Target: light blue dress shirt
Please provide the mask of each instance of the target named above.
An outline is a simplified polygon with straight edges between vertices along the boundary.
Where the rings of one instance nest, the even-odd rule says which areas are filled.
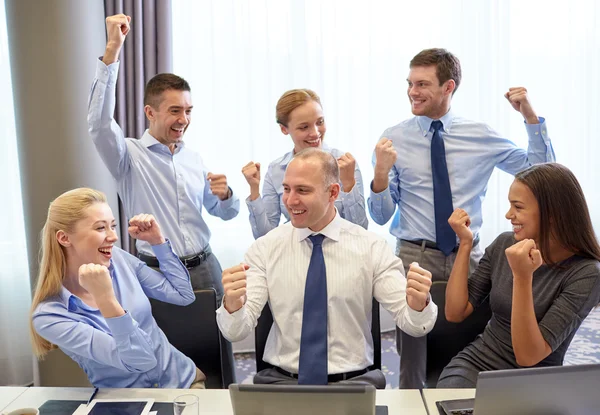
[[[264,235],[279,225],[282,212],[287,221],[291,220],[282,199],[283,193],[283,180],[286,168],[294,156],[293,150],[270,163],[265,177],[261,196],[252,202],[248,197],[246,201],[249,212],[249,219],[255,240]],[[368,220],[366,214],[362,176],[357,163],[355,169],[355,185],[349,193],[341,191],[335,205],[341,217],[366,229],[368,225]],[[323,144],[322,149],[333,155],[337,159],[346,153]]]
[[[239,212],[239,198],[232,192],[231,197],[223,201],[210,192],[210,184],[206,178],[208,171],[199,154],[187,148],[183,142],[178,144],[174,154],[164,145],[159,142],[146,131],[141,139],[126,138],[113,117],[115,106],[115,91],[119,66],[119,61],[107,66],[98,59],[95,79],[92,87],[88,111],[88,120],[89,132],[100,155],[108,169],[117,182],[118,190],[128,219],[141,212],[154,215],[165,235],[169,235],[174,251],[180,256],[192,255],[204,250],[209,244],[210,232],[206,223],[202,217],[202,208],[205,207],[209,214],[228,220],[234,218]],[[136,244],[138,251],[147,255],[153,255],[149,243],[138,240]]]
[[[116,247],[112,251],[113,255],[109,269],[116,298],[127,314],[116,318],[104,318],[98,309],[90,307],[63,287],[58,295],[47,299],[36,307],[33,314],[33,324],[38,334],[57,346],[82,367],[94,387],[117,388],[189,388],[195,379],[196,369],[194,362],[171,345],[151,314],[150,297],[162,301],[180,305],[188,305],[195,300],[188,272],[175,254],[168,241],[163,244],[151,247],[159,262],[162,273],[152,269],[135,257]]]
[[[482,203],[487,190],[487,184],[495,166],[513,175],[535,164],[556,161],[544,118],[540,118],[540,124],[525,124],[529,140],[528,150],[521,149],[508,139],[504,138],[486,124],[469,120],[456,116],[450,111],[440,119],[443,124],[442,137],[444,142],[454,208],[463,208],[471,218],[471,229],[476,236],[482,225]],[[424,116],[416,116],[386,130],[382,136],[391,139],[397,154],[397,161],[389,172],[389,187],[380,193],[371,192],[368,202],[369,213],[376,223],[383,225],[396,213],[390,227],[390,233],[399,239],[436,241],[433,190],[430,150],[433,131],[431,127],[432,119]]]

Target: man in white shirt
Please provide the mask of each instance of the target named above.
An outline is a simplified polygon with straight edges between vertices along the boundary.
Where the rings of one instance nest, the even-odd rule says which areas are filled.
[[[310,148],[297,153],[287,168],[283,183],[284,191],[283,200],[292,220],[260,238],[249,248],[243,264],[223,271],[224,303],[217,311],[217,321],[223,335],[232,342],[242,340],[253,330],[265,304],[269,302],[274,320],[262,359],[276,367],[258,372],[253,382],[286,384],[367,383],[380,388],[385,388],[385,379],[380,370],[368,371],[368,367],[373,364],[373,344],[371,334],[371,314],[373,297],[389,311],[400,328],[412,336],[424,336],[434,327],[438,308],[430,299],[431,274],[413,263],[405,279],[402,263],[383,239],[340,217],[333,205],[340,192],[338,163],[328,152]]]

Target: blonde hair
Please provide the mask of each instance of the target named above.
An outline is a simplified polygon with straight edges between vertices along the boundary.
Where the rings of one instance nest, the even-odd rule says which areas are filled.
[[[320,97],[313,91],[309,89],[295,89],[285,92],[279,99],[276,106],[276,122],[286,127],[289,121],[289,116],[293,110],[307,102],[314,101],[321,105]]]
[[[78,221],[86,217],[86,210],[95,203],[106,203],[106,197],[102,192],[88,188],[78,188],[64,193],[51,202],[48,211],[46,222],[41,232],[40,249],[40,265],[36,288],[34,294],[30,314],[30,332],[33,345],[33,351],[38,358],[43,358],[49,351],[57,347],[38,334],[33,325],[33,313],[39,304],[45,300],[60,293],[66,267],[66,260],[63,248],[58,242],[56,234],[60,230],[68,233],[73,232]]]

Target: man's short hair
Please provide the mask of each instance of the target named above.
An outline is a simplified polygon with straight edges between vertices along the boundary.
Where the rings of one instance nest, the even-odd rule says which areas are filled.
[[[306,160],[317,160],[320,164],[323,175],[323,180],[325,187],[329,187],[332,184],[339,183],[340,179],[339,168],[337,161],[333,155],[321,149],[315,148],[307,148],[294,155],[293,159]]]
[[[454,91],[456,91],[461,81],[461,67],[459,59],[450,52],[442,48],[433,48],[423,50],[416,55],[410,62],[410,68],[417,66],[436,66],[436,75],[439,81],[440,86],[447,81],[451,79],[455,80],[455,87]]]
[[[144,105],[149,105],[154,108],[157,109],[162,101],[162,93],[167,90],[187,91],[191,92],[191,88],[186,80],[172,73],[162,73],[155,76],[146,84],[144,96]]]

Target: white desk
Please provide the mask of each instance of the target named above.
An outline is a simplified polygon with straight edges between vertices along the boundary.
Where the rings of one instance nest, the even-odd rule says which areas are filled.
[[[169,402],[179,395],[190,393],[198,396],[200,404],[200,414],[233,414],[228,390],[200,390],[178,389],[100,389],[96,398],[154,398],[156,402]],[[51,399],[64,400],[88,400],[94,388],[66,388],[32,387],[12,401],[5,410],[8,411],[24,407],[39,407],[46,401]],[[389,414],[427,415],[419,390],[377,390],[376,403],[380,405],[387,405]]]
[[[5,407],[6,407],[19,396],[23,393],[29,388],[26,387],[0,387],[0,411],[3,411]]]
[[[469,399],[475,397],[475,389],[423,389],[423,399],[427,408],[429,415],[439,415],[435,402],[439,401],[457,399]]]

